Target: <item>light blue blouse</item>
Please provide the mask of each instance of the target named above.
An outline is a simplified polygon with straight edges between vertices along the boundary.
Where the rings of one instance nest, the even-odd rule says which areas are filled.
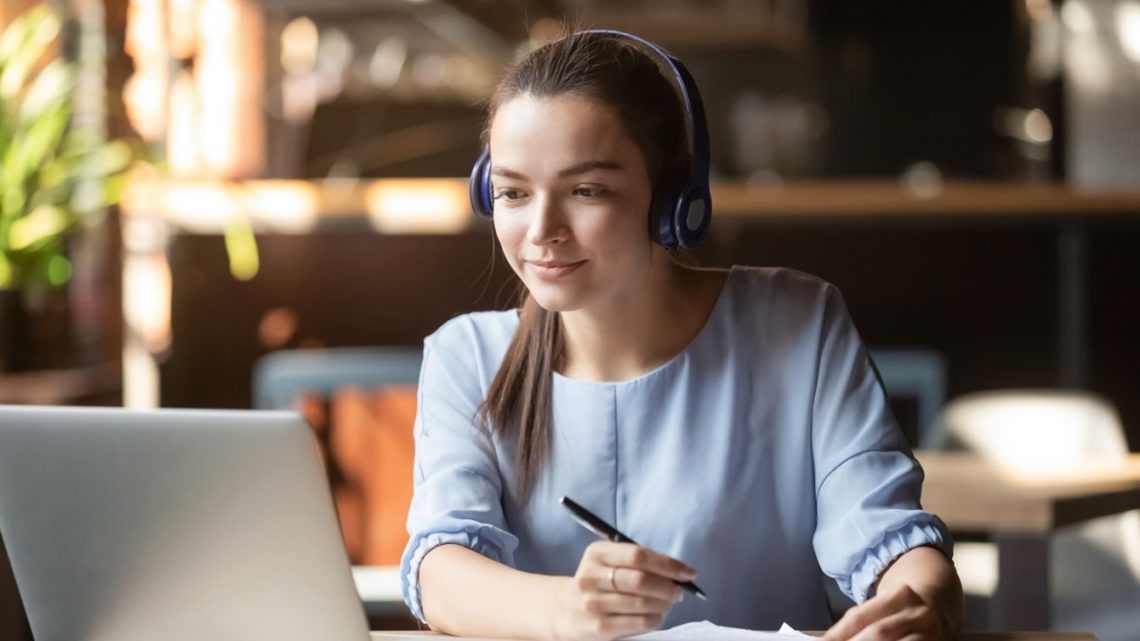
[[[557,499],[566,494],[647,547],[681,559],[698,570],[697,582],[710,598],[707,602],[688,595],[669,612],[663,626],[703,620],[734,627],[775,630],[783,620],[798,628],[825,629],[830,622],[820,570],[836,579],[842,591],[861,603],[886,564],[915,546],[934,545],[950,556],[951,538],[942,520],[920,509],[921,472],[891,414],[885,395],[837,288],[819,279],[787,268],[733,268],[705,326],[683,352],[646,374],[622,382],[585,382],[554,374],[552,457],[526,506],[515,501],[514,446],[510,441],[484,436],[474,418],[515,332],[518,312],[478,312],[454,318],[426,339],[415,428],[415,491],[407,522],[410,539],[401,563],[404,598],[414,614],[423,620],[417,570],[426,553],[439,544],[457,543],[522,571],[572,576],[586,547],[597,538],[573,521]]]

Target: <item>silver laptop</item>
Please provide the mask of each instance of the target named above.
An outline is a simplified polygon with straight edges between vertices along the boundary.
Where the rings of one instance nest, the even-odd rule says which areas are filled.
[[[306,423],[297,414],[279,412],[168,410],[137,412],[117,409],[28,407],[0,407],[0,528],[36,641],[367,641],[368,627],[353,581],[315,439]]]

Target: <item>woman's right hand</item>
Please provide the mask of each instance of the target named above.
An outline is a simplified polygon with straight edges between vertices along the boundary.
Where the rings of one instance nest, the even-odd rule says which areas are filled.
[[[606,641],[656,629],[669,609],[682,598],[682,590],[674,581],[694,580],[696,572],[680,561],[634,544],[599,541],[587,547],[574,576],[567,581],[560,609],[561,615],[554,623],[554,637],[561,641]]]

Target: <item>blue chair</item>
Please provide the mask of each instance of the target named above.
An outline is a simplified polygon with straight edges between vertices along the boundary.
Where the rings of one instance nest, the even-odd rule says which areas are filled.
[[[255,366],[253,378],[253,404],[255,409],[290,409],[295,400],[306,392],[328,397],[338,390],[350,387],[375,388],[396,385],[417,384],[422,358],[422,349],[418,347],[378,347],[374,348],[338,348],[291,350],[273,352],[260,359]]]

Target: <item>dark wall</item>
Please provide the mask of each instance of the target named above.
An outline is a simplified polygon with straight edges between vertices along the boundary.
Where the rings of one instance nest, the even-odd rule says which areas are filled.
[[[259,327],[266,313],[275,309],[289,310],[297,316],[296,331],[279,347],[383,345],[420,345],[425,335],[453,316],[470,310],[512,306],[516,298],[512,274],[501,258],[493,262],[489,226],[471,234],[440,236],[383,236],[368,231],[319,234],[307,236],[265,235],[258,236],[261,270],[255,279],[244,283],[230,277],[222,238],[213,236],[178,237],[171,252],[174,291],[172,309],[174,341],[162,369],[162,402],[165,407],[249,407],[251,396],[250,366],[272,348],[259,339]]]
[[[1024,78],[1026,49],[1020,38],[1015,3],[973,0],[951,3],[905,3],[873,0],[852,3],[814,2],[811,30],[817,47],[818,67],[832,124],[829,134],[825,176],[894,175],[916,161],[931,161],[951,176],[1011,177],[1020,171],[1009,139],[1000,137],[993,126],[995,110],[1008,104],[1032,108]]]
[[[458,104],[396,103],[377,100],[369,102],[344,98],[318,106],[308,130],[304,153],[305,165],[297,175],[309,178],[323,178],[337,173],[363,177],[413,177],[466,175],[481,149],[480,135],[484,122],[484,115],[480,105]]]
[[[1140,285],[1140,221],[1129,225],[1105,226],[1093,229],[1089,236],[1089,286],[1090,389],[1104,394],[1118,404],[1132,450],[1140,452]]]

